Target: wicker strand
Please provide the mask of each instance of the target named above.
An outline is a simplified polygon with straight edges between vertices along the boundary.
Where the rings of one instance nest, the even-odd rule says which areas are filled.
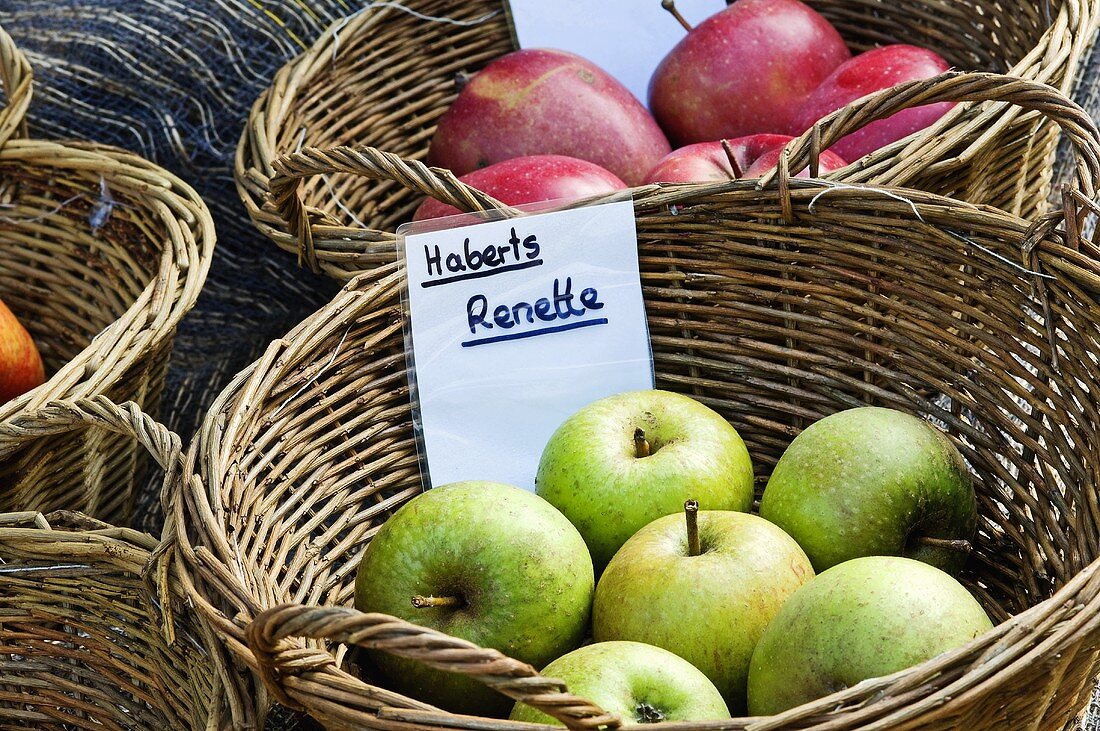
[[[302,651],[291,646],[280,648],[280,641],[293,637],[329,640],[387,652],[397,656],[421,662],[435,669],[471,676],[509,697],[529,705],[559,720],[571,729],[617,728],[622,722],[617,716],[607,713],[591,702],[568,693],[562,681],[542,676],[532,667],[493,650],[387,615],[362,613],[352,609],[285,605],[262,612],[248,627],[247,635],[250,646],[260,660],[260,673],[265,683],[282,703],[299,708],[280,685],[280,675],[287,672],[313,671],[331,666],[331,656],[315,651]]]

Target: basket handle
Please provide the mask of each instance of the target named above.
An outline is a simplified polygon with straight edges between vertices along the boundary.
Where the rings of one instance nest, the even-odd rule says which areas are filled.
[[[1044,84],[1002,74],[950,72],[927,79],[909,82],[863,98],[822,119],[800,137],[789,143],[776,168],[764,175],[757,186],[763,188],[777,181],[785,219],[794,219],[790,198],[791,170],[818,169],[820,153],[841,138],[870,123],[910,107],[939,102],[1002,102],[1040,113],[1057,123],[1075,147],[1076,167],[1079,189],[1076,201],[1082,203],[1096,198],[1096,184],[1100,177],[1100,133],[1088,113],[1053,87]],[[355,174],[378,180],[390,180],[468,212],[497,208],[510,209],[488,195],[457,180],[451,172],[365,146],[354,147],[340,146],[327,149],[308,148],[278,158],[271,163],[274,173],[269,184],[269,199],[289,231],[295,234],[299,243],[300,262],[319,272],[310,218],[299,190],[301,179],[338,172]],[[1069,222],[1072,195],[1066,195],[1063,211],[1053,210],[1036,221],[1028,241],[1032,243],[1054,229],[1063,218]],[[337,226],[335,221],[326,217],[322,222]],[[385,232],[373,232],[380,236],[393,236]],[[313,216],[325,216],[314,209]]]
[[[335,669],[332,656],[318,650],[306,651],[281,641],[294,637],[328,640],[386,652],[400,657],[418,661],[436,669],[471,676],[511,698],[529,705],[559,720],[571,729],[592,731],[598,728],[616,728],[622,723],[617,715],[610,714],[591,702],[568,693],[562,681],[542,676],[532,667],[492,649],[482,648],[470,642],[384,614],[363,613],[351,608],[302,606],[288,604],[266,610],[258,615],[247,628],[248,644],[258,659],[258,673],[279,702],[293,708],[303,708],[290,696],[308,692],[308,686],[299,683],[289,690],[281,685],[282,675],[315,672],[339,672],[344,680],[365,687],[363,682]],[[302,652],[310,653],[316,657],[307,659]]]
[[[909,82],[864,97],[825,117],[787,146],[776,168],[761,177],[757,187],[763,188],[778,180],[785,217],[790,220],[789,190],[792,170],[802,170],[809,167],[812,174],[818,170],[820,154],[841,139],[873,122],[890,116],[907,108],[940,102],[1004,102],[1037,112],[1058,124],[1073,146],[1079,191],[1088,200],[1096,199],[1096,182],[1100,179],[1100,131],[1087,112],[1055,88],[1042,83],[1001,74],[950,72],[927,79]],[[1053,223],[1050,230],[1062,219],[1062,212],[1052,211],[1035,224]]]
[[[92,426],[134,438],[148,450],[166,472],[173,473],[181,463],[182,446],[180,437],[143,412],[135,402],[126,402],[118,406],[104,395],[84,399],[51,401],[41,408],[16,415],[0,425],[0,458],[6,457],[30,438],[62,434],[83,426]]]
[[[402,159],[396,155],[367,146],[357,147],[338,146],[328,149],[309,148],[275,159],[272,164],[274,173],[269,184],[269,198],[289,231],[295,232],[299,243],[299,264],[305,263],[315,272],[319,271],[314,248],[311,224],[300,190],[301,180],[308,177],[338,173],[350,173],[378,180],[393,180],[406,188],[437,199],[465,211],[480,211],[494,209],[512,210],[491,196],[461,182],[449,170],[430,167],[419,161]]]
[[[25,117],[32,95],[33,71],[27,58],[4,29],[0,26],[0,78],[8,104],[0,110],[0,147],[17,133],[21,137],[27,137],[27,129]]]

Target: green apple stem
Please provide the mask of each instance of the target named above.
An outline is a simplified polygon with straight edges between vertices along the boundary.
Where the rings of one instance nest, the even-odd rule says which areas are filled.
[[[692,557],[700,555],[701,551],[698,527],[698,512],[699,506],[697,500],[687,500],[684,506],[686,521],[688,544],[688,555]]]
[[[727,139],[722,139],[721,143],[730,164],[732,171],[732,175],[731,179],[735,180],[743,178],[744,176],[743,170],[737,161],[735,155],[729,142]]]
[[[693,30],[693,26],[685,19],[675,6],[675,0],[662,0],[661,6],[671,14],[681,25],[687,32],[691,32]]]
[[[448,596],[440,596],[442,597],[414,595],[411,600],[414,608],[456,608],[463,605],[463,601],[460,597]]]
[[[970,541],[963,539],[949,539],[937,538],[926,536],[920,536],[915,540],[918,545],[934,548],[940,548],[952,551],[968,553],[974,549]]]
[[[637,719],[640,724],[660,723],[666,720],[664,715],[659,709],[648,703],[643,701],[638,703],[635,709]]]
[[[647,457],[651,455],[651,444],[647,441],[644,430],[637,427],[634,433],[635,455],[638,459]]]

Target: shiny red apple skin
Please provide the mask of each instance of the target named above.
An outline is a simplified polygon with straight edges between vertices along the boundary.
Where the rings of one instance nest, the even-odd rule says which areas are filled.
[[[873,49],[855,57],[838,68],[808,97],[790,130],[794,134],[801,134],[821,118],[860,98],[905,82],[929,78],[948,71],[949,65],[943,58],[931,50],[909,45],[897,44]],[[836,142],[830,149],[848,161],[854,161],[880,148],[929,126],[949,111],[955,104],[946,102],[903,110],[885,119],[874,122]]]
[[[0,405],[25,393],[40,385],[45,381],[44,366],[40,355],[29,333],[5,304],[0,300]]]
[[[651,79],[648,92],[650,110],[675,146],[727,138],[735,138],[760,133],[783,132],[790,128],[805,99],[832,71],[852,56],[838,32],[822,15],[798,0],[739,0],[693,28],[662,60]]]
[[[580,158],[600,165],[631,185],[637,185],[657,161],[671,150],[667,139],[649,112],[622,84],[593,63],[575,54],[550,49],[524,49],[501,57],[473,77],[441,119],[428,152],[428,164],[444,167],[459,175],[511,158],[540,154],[557,154]]]
[[[561,199],[579,199],[623,189],[627,187],[623,181],[608,171],[593,163],[571,157],[556,155],[537,155],[510,159],[476,170],[460,177],[460,181],[488,194],[507,205],[515,205]],[[461,214],[457,208],[429,198],[415,212],[413,220],[417,221]]]
[[[735,174],[721,141],[692,144],[675,150],[660,161],[647,177],[645,183],[681,183],[727,181],[735,178]],[[787,135],[769,134],[761,134],[727,140],[744,178],[755,178],[775,167],[784,148],[793,138]],[[843,168],[847,163],[835,154],[824,152],[820,159],[820,172],[824,173]],[[809,170],[800,172],[799,177],[808,177]]]

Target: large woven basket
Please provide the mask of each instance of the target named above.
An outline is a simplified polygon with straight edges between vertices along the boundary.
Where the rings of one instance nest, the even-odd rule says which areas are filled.
[[[1049,87],[1000,77],[957,75],[901,89],[934,100],[953,97],[1018,103],[1056,119],[1078,147],[1079,191],[1066,191],[1065,225],[1053,214],[1032,222],[992,209],[911,190],[839,185],[789,177],[811,155],[809,138],[795,145],[776,182],[758,190],[754,182],[643,188],[633,191],[643,290],[659,387],[690,394],[729,418],[751,450],[760,487],[786,445],[803,427],[828,414],[865,403],[898,408],[935,421],[946,429],[968,460],[979,489],[980,533],[964,579],[999,626],[966,647],[891,677],[871,681],[773,718],[675,726],[684,729],[866,729],[984,730],[1064,728],[1087,700],[1100,659],[1100,398],[1100,247],[1080,236],[1100,165],[1097,129],[1085,113]],[[507,721],[449,715],[355,677],[344,642],[388,649],[480,677],[510,695],[529,700],[576,728],[615,724],[598,709],[497,655],[401,621],[351,610],[355,574],[364,548],[389,515],[421,491],[402,336],[402,272],[394,264],[358,278],[235,379],[218,398],[190,450],[173,519],[195,602],[241,664],[258,670],[277,698],[335,728],[515,730]],[[367,148],[340,150],[339,165],[471,208],[478,194],[422,165]],[[285,161],[278,186],[289,188],[327,154],[308,150]],[[824,145],[850,130],[839,122],[817,130]],[[883,102],[864,108],[863,122],[889,110]]]
[[[195,302],[209,269],[215,238],[212,220],[201,198],[179,178],[131,153],[91,144],[60,143],[0,136],[0,296],[33,335],[46,365],[47,383],[0,406],[0,426],[53,400],[106,395],[117,402],[133,401],[152,414],[157,412],[177,324]],[[118,435],[75,431],[55,439],[27,441],[17,436],[0,436],[0,510],[78,510],[121,525],[128,521],[146,461],[142,451]],[[21,124],[8,115],[29,100],[29,73],[23,60],[2,76],[5,84],[15,79],[9,106],[0,115],[0,135],[17,130]],[[22,57],[0,35],[0,62]]]
[[[0,727],[69,730],[213,729],[222,726],[216,667],[211,651],[220,651],[207,626],[188,609],[175,571],[157,572],[157,538],[125,528],[116,528],[77,512],[59,511],[46,515],[30,512],[0,514]],[[178,475],[180,439],[145,415],[133,403],[119,407],[100,397],[76,402],[56,402],[36,412],[15,417],[0,426],[4,433],[19,432],[42,439],[79,427],[117,433],[148,449],[173,480]]]
[[[299,149],[354,145],[372,146],[409,160],[423,160],[438,120],[456,98],[455,74],[474,72],[514,48],[510,25],[500,0],[411,0],[367,8],[332,28],[306,52],[283,68],[254,106],[238,148],[235,173],[240,194],[255,225],[281,248],[297,253],[304,266],[345,280],[392,257],[392,231],[410,218],[423,195],[389,180],[373,180],[344,175],[337,167],[308,182],[303,193],[312,229],[304,229],[280,216],[269,194],[274,159]],[[806,0],[834,23],[855,51],[890,42],[916,43],[939,51],[956,69],[1008,73],[1072,91],[1079,63],[1092,42],[1100,9],[1099,0]],[[911,187],[995,206],[1028,218],[1045,206],[1058,130],[1039,116],[1000,104],[964,104],[923,133],[882,150],[831,176],[839,180]]]

